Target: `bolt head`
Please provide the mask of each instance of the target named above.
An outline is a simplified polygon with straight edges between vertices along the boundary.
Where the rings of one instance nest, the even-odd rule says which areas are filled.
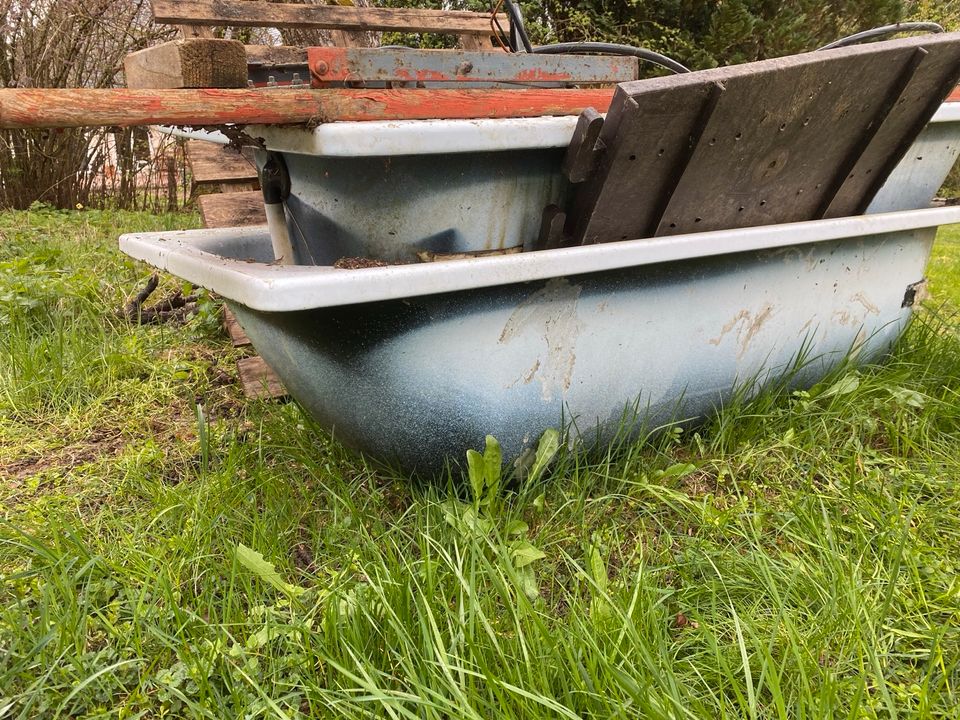
[[[316,74],[321,76],[326,75],[329,71],[329,66],[327,62],[323,60],[319,60],[314,64],[313,69]]]

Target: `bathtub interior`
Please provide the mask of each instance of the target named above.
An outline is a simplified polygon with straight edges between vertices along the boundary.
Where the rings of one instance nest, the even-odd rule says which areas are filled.
[[[465,253],[522,247],[525,251],[536,249],[544,210],[548,205],[564,206],[571,190],[562,170],[565,147],[572,129],[568,118],[537,118],[525,124],[524,120],[462,122],[414,121],[371,127],[365,135],[361,123],[337,123],[312,130],[274,128],[266,134],[267,147],[281,153],[291,176],[291,194],[286,203],[287,222],[298,265],[328,266],[343,258],[365,258],[391,263],[418,262],[418,252]],[[949,103],[934,117],[883,185],[867,209],[868,214],[928,207],[960,154],[960,103]],[[262,166],[267,152],[258,152],[258,164]]]

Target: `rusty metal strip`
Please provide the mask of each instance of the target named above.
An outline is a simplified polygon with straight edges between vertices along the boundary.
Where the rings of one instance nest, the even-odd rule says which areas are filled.
[[[638,75],[638,60],[632,57],[583,55],[577,56],[514,54],[498,52],[468,52],[462,51],[364,48],[309,47],[307,55],[313,86],[320,88],[345,83],[357,84],[386,82],[407,83],[480,83],[499,82],[528,84],[532,83],[573,84],[607,84],[635,80]]]

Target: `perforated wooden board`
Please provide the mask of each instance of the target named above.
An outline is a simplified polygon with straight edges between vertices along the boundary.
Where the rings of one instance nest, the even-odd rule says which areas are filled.
[[[589,243],[807,220],[860,213],[960,76],[960,32],[856,46],[619,85],[601,137],[607,148],[595,174],[580,188],[574,207],[575,239]]]

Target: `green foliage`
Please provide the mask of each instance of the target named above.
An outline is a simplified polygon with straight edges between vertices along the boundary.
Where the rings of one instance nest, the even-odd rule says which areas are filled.
[[[468,478],[473,498],[473,506],[465,506],[453,499],[448,500],[444,507],[444,519],[466,539],[482,539],[488,542],[497,529],[496,514],[503,512],[504,500],[501,494],[503,461],[500,446],[494,437],[488,435],[485,440],[485,449],[483,455],[473,449],[467,450]],[[510,575],[527,598],[533,600],[539,595],[539,587],[532,564],[545,558],[546,554],[527,539],[529,525],[520,519],[511,519],[503,526],[501,538],[505,545],[499,552]],[[537,482],[559,448],[559,432],[549,428],[541,438],[534,456],[534,462],[524,480],[529,488]]]
[[[564,41],[609,41],[643,46],[666,54],[695,69],[746,62],[812,50],[840,37],[862,30],[907,19],[930,19],[955,27],[959,12],[954,4],[919,0],[804,0],[786,3],[767,0],[684,0],[590,0],[574,3],[557,0],[521,0],[519,4],[534,43]],[[378,4],[392,6],[444,7],[488,11],[491,4],[478,0],[459,0],[452,3],[438,0],[386,0]]]
[[[248,547],[240,542],[236,548],[235,557],[238,563],[275,589],[291,597],[295,597],[305,592],[304,588],[294,585],[283,580],[272,563],[265,560],[262,554]]]
[[[152,147],[158,155],[152,157],[145,128],[77,128],[69,129],[0,129],[0,208],[26,209],[36,199],[64,208],[113,202],[127,208],[154,209],[177,206],[177,198],[166,198],[160,178],[164,157],[172,151],[173,141]],[[124,55],[175,36],[175,28],[150,22],[141,0],[0,0],[0,87],[69,88],[110,88],[122,85],[121,73]]]
[[[915,21],[931,21],[939,23],[948,31],[960,30],[960,4],[952,0],[906,0],[905,5],[906,15],[905,19]]]

